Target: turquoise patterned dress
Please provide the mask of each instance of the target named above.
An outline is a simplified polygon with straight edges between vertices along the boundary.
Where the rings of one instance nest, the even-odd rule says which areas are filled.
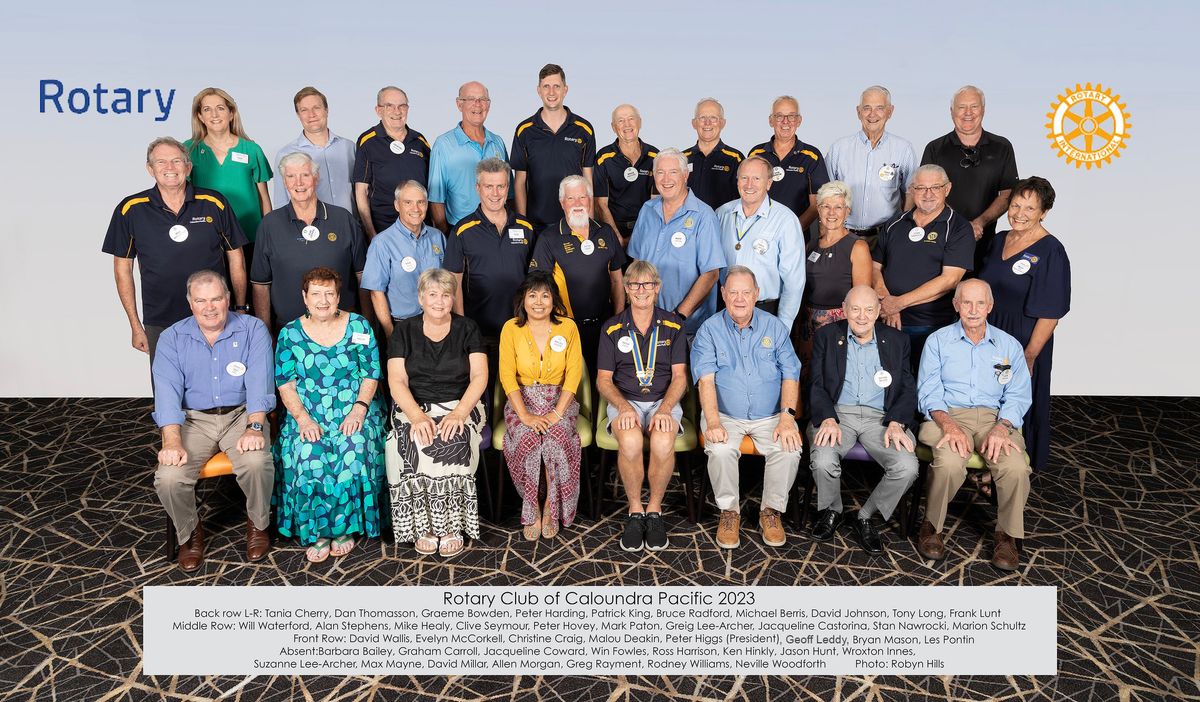
[[[279,333],[275,355],[275,377],[277,387],[292,381],[305,409],[322,430],[322,436],[316,443],[302,440],[296,419],[287,413],[272,451],[277,471],[272,502],[277,511],[276,522],[281,535],[298,538],[301,545],[311,545],[319,539],[354,534],[376,537],[380,534],[379,497],[385,474],[383,408],[378,392],[372,400],[361,430],[348,438],[338,428],[356,401],[363,379],[380,379],[380,365],[376,340],[366,319],[350,312],[344,337],[331,347],[320,346],[306,334],[299,318],[284,326]]]

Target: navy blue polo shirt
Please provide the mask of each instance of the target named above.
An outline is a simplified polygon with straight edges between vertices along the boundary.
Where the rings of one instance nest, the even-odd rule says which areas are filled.
[[[128,197],[119,203],[113,213],[102,248],[103,252],[120,258],[137,259],[140,271],[143,324],[150,326],[168,327],[192,314],[186,298],[186,280],[192,273],[207,269],[226,273],[226,252],[246,245],[248,241],[226,199],[219,192],[187,184],[183,206],[177,215],[165,206],[157,186]]]
[[[672,379],[672,365],[688,363],[688,347],[682,319],[672,312],[656,307],[646,336],[642,336],[634,323],[632,308],[627,307],[623,312],[605,322],[599,343],[596,369],[612,371],[613,383],[627,400],[658,401],[664,397]],[[636,343],[642,362],[649,364],[650,342],[656,327],[658,332],[651,392],[643,395],[637,378],[633,350]]]
[[[527,214],[530,221],[540,229],[558,220],[562,214],[558,196],[558,188],[563,178],[572,175],[582,175],[582,169],[595,166],[596,146],[593,127],[587,120],[577,115],[564,106],[568,117],[556,133],[551,131],[542,118],[540,110],[519,124],[516,129],[510,154],[510,165],[514,170],[527,172]]]
[[[476,322],[484,336],[498,337],[502,326],[514,316],[513,297],[525,278],[534,242],[534,230],[528,220],[510,211],[504,231],[499,232],[478,207],[474,212],[453,226],[447,238],[443,265],[446,270],[463,275],[464,314]]]
[[[395,188],[402,182],[414,180],[427,187],[429,165],[431,148],[424,135],[409,127],[402,146],[392,147],[393,141],[381,123],[358,136],[352,182],[368,184],[368,196],[372,221],[377,233],[391,225],[398,217],[395,207]]]
[[[321,202],[317,202],[316,215],[310,225],[297,217],[291,201],[264,216],[258,228],[250,277],[251,283],[271,285],[270,300],[276,318],[281,325],[297,318],[306,311],[301,292],[302,277],[313,268],[325,265],[341,275],[339,308],[349,311],[357,310],[357,274],[364,270],[367,246],[364,235],[357,221],[347,209]]]
[[[627,259],[615,233],[606,225],[591,219],[587,241],[574,234],[563,218],[558,223],[540,232],[529,265],[530,270],[541,269],[552,273],[568,316],[576,320],[600,320],[611,314],[611,272],[620,270]]]
[[[775,154],[772,137],[769,141],[753,147],[747,157],[759,156],[767,160],[773,167],[773,183],[770,188],[770,195],[772,199],[788,206],[798,218],[809,206],[809,196],[814,195],[821,186],[830,181],[825,163],[818,148],[803,142],[797,138],[792,150],[781,160]]]
[[[639,140],[641,155],[636,164],[629,161],[619,149],[619,139],[597,152],[593,183],[595,197],[607,197],[609,211],[617,222],[635,222],[643,204],[651,198],[653,183],[653,162],[659,149]]]
[[[698,198],[715,210],[727,203],[740,197],[737,188],[737,170],[744,158],[741,152],[728,146],[723,141],[719,141],[706,157],[700,150],[698,143],[682,153],[688,158],[688,187]],[[771,193],[773,199],[775,195],[773,187]]]
[[[915,289],[941,274],[943,266],[958,267],[970,272],[973,268],[975,241],[973,231],[967,219],[947,205],[938,216],[923,228],[918,229],[913,216],[915,209],[896,216],[885,225],[872,252],[874,260],[881,265],[885,284],[892,295],[902,295]],[[940,298],[902,310],[901,318],[903,326],[943,326],[952,323],[956,317],[952,304],[952,292],[948,292]]]

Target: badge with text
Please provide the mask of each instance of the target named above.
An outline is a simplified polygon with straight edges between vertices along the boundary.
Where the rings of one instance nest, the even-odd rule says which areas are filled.
[[[508,229],[508,237],[510,241],[522,241],[525,239],[525,235],[524,230],[518,228]]]
[[[1111,163],[1113,157],[1119,157],[1129,138],[1130,116],[1119,95],[1114,95],[1111,88],[1105,90],[1100,83],[1066,88],[1051,105],[1052,112],[1045,114],[1050,121],[1045,125],[1050,131],[1047,136],[1052,146],[1069,166],[1073,161],[1077,169],[1083,165],[1090,170],[1094,164],[1098,168]]]
[[[921,227],[913,227],[908,234],[909,240],[913,242],[919,242],[924,238],[925,234],[925,230]]]
[[[892,376],[886,369],[880,369],[874,374],[873,379],[876,385],[881,388],[888,388],[892,383]]]
[[[406,149],[404,143],[399,141],[392,141],[389,148],[395,154],[400,155],[404,153]]]
[[[230,376],[239,377],[245,374],[246,370],[246,366],[243,363],[236,361],[228,363],[225,370]]]
[[[1031,269],[1031,264],[1029,260],[1025,258],[1022,258],[1013,263],[1011,270],[1015,275],[1023,275]]]
[[[401,267],[404,272],[411,273],[415,271],[417,267],[417,262],[413,256],[405,256],[401,262]]]
[[[320,233],[318,228],[312,225],[308,225],[303,228],[301,233],[303,238],[307,241],[311,242],[316,240],[319,237]]]
[[[763,255],[767,253],[769,246],[768,241],[760,238],[755,240],[752,247],[755,252],[760,255]]]
[[[179,243],[185,242],[189,234],[187,228],[182,225],[174,225],[169,230],[169,236],[174,242]]]
[[[629,182],[633,182],[637,180],[639,173],[636,168],[631,166],[625,169],[623,174],[626,181]]]
[[[370,335],[364,332],[356,332],[352,334],[351,339],[352,344],[359,345],[368,345],[370,340]]]
[[[772,170],[772,180],[775,182],[781,181],[784,177],[785,173],[782,167],[776,166]]]
[[[234,162],[244,164],[248,164],[249,158],[247,154],[234,151],[230,151],[230,156]]]
[[[673,234],[672,235],[670,240],[672,245],[676,248],[682,248],[686,242],[686,235],[682,232],[678,231]]]
[[[886,182],[893,180],[897,170],[894,164],[885,164],[880,169],[878,173],[879,179]]]
[[[623,353],[630,353],[634,347],[634,343],[629,336],[625,336],[618,339],[617,346],[618,350]]]
[[[820,252],[814,251],[807,257],[809,262],[816,263],[820,258]]]
[[[550,347],[554,352],[561,353],[567,348],[567,342],[564,336],[559,335],[555,335],[549,342]]]
[[[580,247],[581,252],[585,255],[591,255],[595,250],[595,246],[594,242],[589,239],[581,242]]]
[[[1013,379],[1013,373],[1009,359],[1006,358],[1002,363],[995,364],[994,367],[999,384],[1006,385]]]

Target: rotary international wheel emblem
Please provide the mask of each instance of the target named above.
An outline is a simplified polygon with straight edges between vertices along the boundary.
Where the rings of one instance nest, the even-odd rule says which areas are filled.
[[[1046,116],[1051,120],[1046,125],[1051,145],[1068,164],[1074,162],[1076,167],[1085,166],[1089,170],[1094,165],[1098,168],[1121,155],[1120,150],[1126,148],[1130,126],[1129,115],[1125,110],[1126,105],[1120,103],[1120,96],[1098,84],[1088,83],[1082,86],[1077,83],[1073,90],[1068,86]]]

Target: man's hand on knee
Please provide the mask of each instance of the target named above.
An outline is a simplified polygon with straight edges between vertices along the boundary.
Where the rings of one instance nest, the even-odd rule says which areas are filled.
[[[161,465],[172,466],[182,466],[187,462],[188,458],[186,451],[180,446],[164,446],[158,453],[158,460]]]

